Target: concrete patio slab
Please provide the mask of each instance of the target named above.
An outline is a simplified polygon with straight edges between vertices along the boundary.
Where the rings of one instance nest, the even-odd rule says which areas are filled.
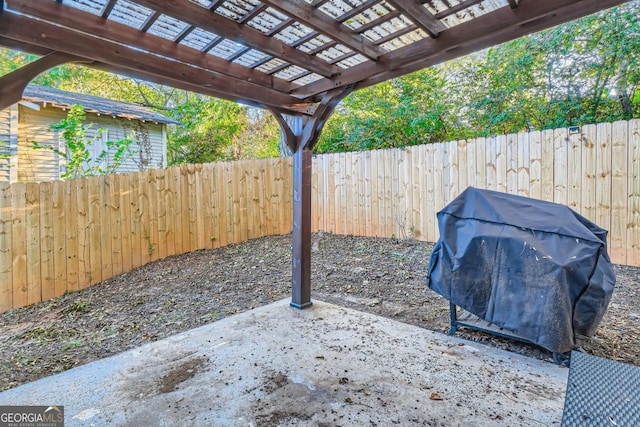
[[[209,324],[199,328],[0,393],[0,405],[64,405],[66,426],[385,426],[514,426],[559,425],[561,421],[568,369],[365,313],[317,301],[311,308],[301,311],[288,307],[289,300],[284,300]]]

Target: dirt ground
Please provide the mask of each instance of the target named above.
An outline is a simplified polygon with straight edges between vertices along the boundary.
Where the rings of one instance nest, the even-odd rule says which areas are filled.
[[[290,296],[291,252],[291,235],[261,238],[215,250],[200,251],[167,258],[110,279],[90,288],[26,308],[0,314],[0,391],[153,341],[247,310]],[[448,331],[449,313],[447,301],[427,288],[424,282],[432,244],[408,239],[389,239],[331,235],[325,233],[312,236],[312,298],[375,314],[440,332]],[[616,266],[617,285],[607,312],[595,336],[584,348],[588,353],[640,366],[640,268]],[[525,355],[551,361],[551,353],[536,347],[478,332],[459,330],[457,336]]]

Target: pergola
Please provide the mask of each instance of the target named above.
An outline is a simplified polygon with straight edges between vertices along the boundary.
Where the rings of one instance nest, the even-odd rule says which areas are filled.
[[[280,123],[282,134],[294,154],[292,307],[303,308],[311,305],[310,279],[311,233],[311,154],[322,128],[340,100],[353,91],[534,32],[576,19],[625,2],[621,0],[0,0],[0,45],[40,55],[40,59],[0,78],[0,110],[18,102],[26,85],[37,75],[57,65],[74,62],[108,71],[263,108],[269,109]]]

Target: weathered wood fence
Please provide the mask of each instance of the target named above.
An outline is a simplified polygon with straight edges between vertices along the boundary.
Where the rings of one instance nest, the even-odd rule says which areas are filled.
[[[422,240],[436,241],[438,237],[436,213],[468,186],[496,190],[565,204],[609,231],[609,249],[613,262],[640,266],[640,120],[584,126],[572,134],[566,128],[427,145],[398,149],[323,155],[313,159],[313,226],[315,230],[366,236],[413,236]]]
[[[291,232],[292,197],[291,158],[187,166],[127,174],[86,178],[64,182],[0,184],[0,311],[20,307],[86,287],[154,260],[195,250],[218,247],[266,235]],[[498,190],[566,204],[610,231],[609,238],[610,253],[615,263],[640,266],[640,119],[627,122],[584,126],[576,133],[561,129],[387,150],[315,156],[313,163],[313,229],[366,236],[413,237],[433,242],[438,238],[436,212],[468,186]]]
[[[214,248],[263,236],[291,232],[292,211],[291,196],[291,159],[270,159],[262,161],[247,161],[178,167],[127,174],[93,177],[57,182],[0,184],[0,312],[28,305],[83,288],[158,259],[199,249]]]

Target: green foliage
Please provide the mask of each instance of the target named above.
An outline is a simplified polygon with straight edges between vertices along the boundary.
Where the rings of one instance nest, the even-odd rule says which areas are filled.
[[[215,99],[211,99],[204,102],[194,102],[186,103],[175,108],[173,112],[175,119],[181,122],[182,126],[177,129],[171,137],[167,148],[169,164],[196,163],[211,162],[217,160],[225,159],[227,150],[242,131],[245,125],[242,119],[242,107],[234,103]]]
[[[0,76],[7,74],[27,64],[33,60],[37,58],[37,56],[32,55],[10,49],[6,48],[0,47]]]
[[[278,136],[278,124],[271,115],[259,110],[245,107],[232,102],[210,98],[196,98],[173,109],[173,117],[182,124],[168,135],[168,154],[169,164],[197,163],[277,156]]]
[[[332,118],[328,122],[316,149],[319,152],[352,151],[415,145],[446,140],[456,133],[463,134],[464,130],[456,115],[457,110],[447,102],[451,97],[451,89],[448,85],[444,68],[430,68],[356,92],[345,98]]]
[[[1,152],[7,150],[8,144],[4,141],[0,141],[0,160],[5,160],[11,157],[9,156],[11,155]]]
[[[531,129],[546,129],[634,118],[640,114],[640,36],[640,1],[632,1],[627,4],[471,55],[356,92],[345,98],[326,126],[317,147],[319,152],[348,151],[401,146],[519,132]]]
[[[64,179],[71,179],[86,176],[114,173],[130,153],[130,147],[133,142],[132,138],[125,138],[118,141],[106,141],[105,149],[101,150],[97,156],[92,157],[89,147],[105,130],[98,129],[93,142],[86,134],[93,124],[86,124],[86,115],[82,106],[75,105],[70,108],[67,118],[51,126],[52,130],[62,131],[62,136],[64,140],[64,147],[59,149],[49,145],[43,145],[36,142],[31,143],[34,149],[49,149],[65,160],[65,172],[60,175]]]

